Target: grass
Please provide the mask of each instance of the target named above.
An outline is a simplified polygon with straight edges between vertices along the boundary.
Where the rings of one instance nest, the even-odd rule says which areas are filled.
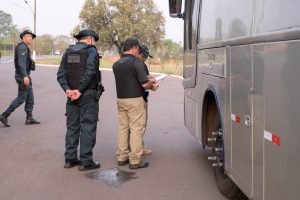
[[[163,73],[177,75],[182,76],[183,66],[182,61],[178,62],[180,63],[176,65],[174,60],[169,60],[165,62],[164,61],[164,66],[161,65],[159,61],[154,61],[155,65],[148,62],[145,63],[148,65],[149,71],[157,73]],[[100,61],[100,68],[112,68],[113,63],[118,59],[118,56],[104,56]],[[61,57],[57,57],[53,58],[50,58],[41,60],[37,60],[36,63],[39,64],[55,65],[59,65],[61,61]]]
[[[58,58],[51,58],[39,60],[36,60],[36,64],[40,64],[53,65],[59,65],[61,60],[61,57],[56,57]]]

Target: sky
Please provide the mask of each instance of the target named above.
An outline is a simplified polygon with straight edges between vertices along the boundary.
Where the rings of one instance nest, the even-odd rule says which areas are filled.
[[[71,31],[79,22],[79,14],[83,5],[85,0],[36,0],[36,13],[37,17],[36,24],[36,29],[37,35],[41,35],[47,33],[55,36],[58,35],[68,35]],[[33,32],[33,11],[30,10],[31,7],[33,9],[34,0],[25,0],[29,3],[27,5],[24,0],[0,0],[0,10],[1,10],[12,15],[13,20],[13,24],[17,25],[20,30],[25,27],[29,27]],[[162,11],[164,16],[166,20],[165,27],[165,39],[171,39],[175,42],[183,42],[183,19],[171,18],[169,17],[168,8],[168,0],[154,0],[158,10]]]

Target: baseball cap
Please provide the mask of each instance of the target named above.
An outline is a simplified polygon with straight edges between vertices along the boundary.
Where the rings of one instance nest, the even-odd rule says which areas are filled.
[[[145,45],[141,45],[141,48],[140,53],[144,55],[145,58],[151,57],[152,59],[153,57],[154,56],[150,55],[148,47]]]

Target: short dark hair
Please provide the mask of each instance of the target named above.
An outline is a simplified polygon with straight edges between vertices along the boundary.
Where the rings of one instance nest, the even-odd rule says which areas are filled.
[[[127,51],[131,50],[134,46],[138,46],[140,49],[140,44],[138,40],[136,38],[130,37],[132,38],[128,38],[123,42],[122,42],[121,46],[122,44],[122,49],[123,51]]]

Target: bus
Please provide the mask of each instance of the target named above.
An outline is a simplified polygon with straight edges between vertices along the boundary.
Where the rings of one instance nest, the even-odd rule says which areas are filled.
[[[171,17],[184,19],[184,67],[183,71],[184,103],[184,123],[189,131],[203,147],[211,154],[208,159],[212,162],[216,183],[221,193],[229,199],[280,200],[293,200],[300,199],[300,135],[298,125],[300,125],[300,12],[300,0],[169,0],[169,9]]]

